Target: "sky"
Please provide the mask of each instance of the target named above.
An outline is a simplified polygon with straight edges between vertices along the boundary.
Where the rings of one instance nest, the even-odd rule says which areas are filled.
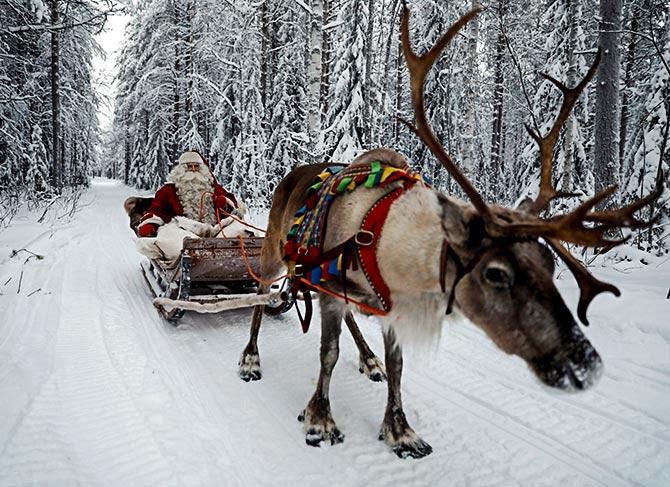
[[[94,74],[98,90],[101,96],[101,102],[98,115],[100,126],[103,132],[107,130],[111,125],[113,108],[113,98],[115,86],[114,78],[116,74],[115,62],[122,47],[124,30],[131,17],[128,15],[114,15],[109,17],[104,30],[96,36],[96,40],[105,53],[104,57],[97,54],[93,60]]]

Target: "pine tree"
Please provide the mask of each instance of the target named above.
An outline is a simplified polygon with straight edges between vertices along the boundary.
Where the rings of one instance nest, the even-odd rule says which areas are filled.
[[[365,119],[364,96],[365,67],[366,37],[368,17],[367,4],[364,0],[345,0],[340,11],[341,26],[338,30],[338,48],[334,56],[335,62],[332,76],[334,85],[329,104],[326,127],[324,127],[324,152],[334,159],[347,161],[352,159],[360,151],[368,148],[365,144],[365,127],[370,121]]]

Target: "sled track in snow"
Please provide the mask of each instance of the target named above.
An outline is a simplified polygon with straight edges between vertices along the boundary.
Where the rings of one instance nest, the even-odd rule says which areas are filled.
[[[176,485],[170,467],[153,441],[152,434],[127,391],[125,384],[112,367],[100,332],[100,308],[83,306],[94,292],[97,296],[99,272],[86,273],[97,268],[92,254],[85,250],[81,238],[75,238],[67,243],[68,251],[77,255],[78,259],[67,262],[59,276],[62,281],[57,310],[53,360],[49,377],[34,398],[30,408],[17,425],[16,432],[4,449],[0,466],[0,484],[9,485],[15,482],[43,482],[56,485],[61,483],[78,482],[101,485],[110,480],[115,484]]]

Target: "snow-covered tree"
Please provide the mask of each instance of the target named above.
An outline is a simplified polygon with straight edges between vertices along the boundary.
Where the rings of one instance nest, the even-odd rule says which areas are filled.
[[[337,160],[350,160],[361,150],[366,149],[366,126],[372,122],[365,119],[366,110],[365,105],[365,61],[366,51],[369,47],[367,40],[367,23],[370,21],[367,2],[363,0],[347,0],[341,5],[336,47],[334,56],[335,62],[332,75],[333,87],[324,129],[324,152]]]
[[[49,2],[41,0],[4,0],[0,9],[0,192],[30,189],[26,185],[48,186],[41,190],[60,192],[63,187],[87,184],[90,166],[97,156],[98,132],[96,114],[98,102],[91,77],[92,68],[91,60],[98,47],[94,40],[95,33],[102,29],[107,14],[119,9],[114,0],[53,0]],[[47,181],[43,181],[45,164],[49,169]]]

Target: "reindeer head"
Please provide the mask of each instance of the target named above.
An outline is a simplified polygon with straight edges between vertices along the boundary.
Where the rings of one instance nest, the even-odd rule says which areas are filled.
[[[581,331],[553,282],[554,260],[550,248],[563,260],[576,278],[581,292],[578,307],[578,317],[587,326],[586,310],[595,296],[604,291],[620,294],[615,286],[597,280],[561,243],[566,242],[589,247],[610,247],[623,243],[626,239],[613,240],[608,237],[614,230],[648,228],[654,221],[640,221],[633,215],[639,210],[653,203],[662,193],[662,176],[659,165],[656,188],[650,195],[622,208],[594,212],[594,207],[614,193],[615,187],[608,188],[583,203],[571,212],[546,218],[540,216],[553,199],[575,195],[557,191],[552,184],[553,150],[562,126],[570,114],[580,94],[593,76],[599,62],[600,52],[584,78],[573,88],[569,88],[553,78],[543,75],[563,93],[563,102],[553,126],[546,136],[528,127],[529,133],[539,146],[541,167],[540,191],[535,200],[514,210],[487,204],[443,148],[428,123],[423,102],[425,78],[440,54],[459,30],[482,10],[478,7],[464,15],[421,57],[411,50],[409,35],[409,11],[404,4],[401,26],[402,47],[410,74],[411,96],[417,126],[404,122],[423,142],[462,188],[472,203],[468,205],[446,197],[441,198],[444,212],[443,225],[449,245],[449,256],[458,268],[452,289],[457,307],[505,352],[517,355],[526,361],[538,378],[547,385],[565,389],[583,389],[595,383],[603,366],[600,357]]]

